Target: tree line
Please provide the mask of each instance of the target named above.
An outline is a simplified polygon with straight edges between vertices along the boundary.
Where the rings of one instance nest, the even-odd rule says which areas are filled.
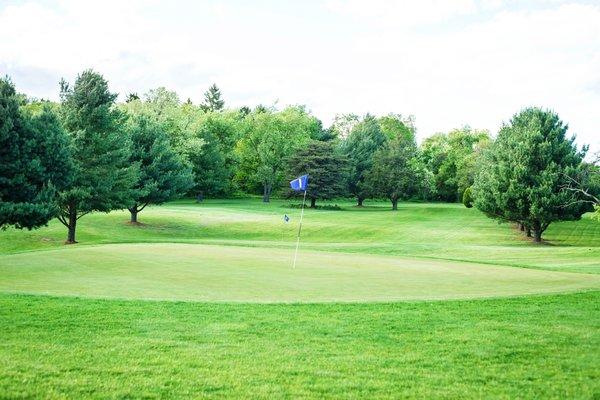
[[[198,105],[180,99],[176,93],[161,87],[140,95],[131,92],[122,104],[99,73],[87,69],[72,83],[60,82],[60,102],[38,101],[17,93],[9,78],[0,79],[0,226],[33,229],[56,217],[67,229],[67,243],[75,243],[77,220],[91,212],[129,209],[133,225],[138,223],[138,215],[149,204],[159,204],[181,196],[210,197],[231,197],[243,194],[260,194],[265,203],[274,195],[287,197],[295,195],[287,189],[287,181],[307,172],[311,177],[307,196],[313,208],[319,199],[354,197],[358,207],[368,198],[387,198],[395,211],[400,200],[462,201],[468,206],[474,205],[493,218],[517,223],[538,240],[551,221],[578,218],[594,204],[586,194],[597,197],[597,166],[583,161],[585,151],[578,151],[572,138],[566,136],[567,128],[553,112],[537,109],[526,109],[514,117],[493,141],[488,132],[467,127],[432,136],[417,145],[414,119],[396,113],[383,116],[342,114],[327,128],[303,106],[292,106],[279,110],[261,105],[254,107],[226,108],[219,89],[215,84],[206,91],[204,103]]]

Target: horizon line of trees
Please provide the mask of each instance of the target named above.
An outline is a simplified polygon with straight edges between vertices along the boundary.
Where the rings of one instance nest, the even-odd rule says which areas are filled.
[[[264,202],[269,202],[273,194],[289,198],[295,195],[286,184],[290,180],[307,172],[311,177],[307,198],[314,209],[318,200],[353,196],[360,207],[368,198],[388,198],[394,211],[401,200],[462,201],[468,207],[475,206],[489,216],[503,222],[514,222],[538,242],[551,221],[577,219],[595,206],[598,211],[598,164],[583,161],[587,148],[578,151],[573,138],[567,137],[567,128],[554,112],[537,108],[524,109],[502,128],[495,140],[485,131],[467,127],[433,135],[417,145],[414,118],[392,113],[384,116],[341,114],[328,129],[302,106],[290,106],[281,110],[263,106],[227,109],[217,86],[211,84],[201,105],[195,105],[189,100],[182,102],[176,93],[160,87],[141,96],[131,92],[123,103],[116,103],[117,95],[110,92],[107,81],[92,69],[80,73],[73,85],[60,81],[60,102],[32,100],[17,92],[9,78],[0,79],[0,227],[37,228],[56,217],[67,229],[67,243],[76,243],[76,227],[79,219],[89,213],[128,208],[132,224],[138,224],[138,215],[148,204],[159,204],[182,196],[229,197],[242,193],[261,194]]]

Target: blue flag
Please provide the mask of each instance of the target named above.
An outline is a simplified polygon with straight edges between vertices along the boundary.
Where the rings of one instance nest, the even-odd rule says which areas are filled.
[[[290,184],[291,188],[296,191],[303,191],[307,190],[308,182],[308,175],[303,175],[291,181]]]

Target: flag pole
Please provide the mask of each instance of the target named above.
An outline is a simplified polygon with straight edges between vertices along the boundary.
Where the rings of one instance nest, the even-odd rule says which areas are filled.
[[[296,245],[293,263],[293,270],[294,268],[295,270],[298,251],[301,232],[303,215],[305,205],[305,201],[307,192],[307,188],[306,187],[304,192],[303,199],[303,200],[300,219]]]

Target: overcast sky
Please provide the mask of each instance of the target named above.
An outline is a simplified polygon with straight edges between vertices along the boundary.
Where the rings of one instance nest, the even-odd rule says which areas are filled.
[[[129,92],[143,93],[161,85],[178,92],[181,98],[200,102],[209,83],[216,82],[229,106],[304,104],[327,125],[337,113],[414,114],[420,138],[467,124],[496,133],[500,125],[521,108],[536,105],[554,109],[578,136],[578,144],[590,143],[595,151],[600,149],[600,1],[419,0],[415,1],[342,0],[284,1],[130,1],[0,1],[0,74],[11,76],[18,90],[33,96],[56,99],[61,76],[72,82],[80,71],[90,67],[102,73],[122,99]]]

